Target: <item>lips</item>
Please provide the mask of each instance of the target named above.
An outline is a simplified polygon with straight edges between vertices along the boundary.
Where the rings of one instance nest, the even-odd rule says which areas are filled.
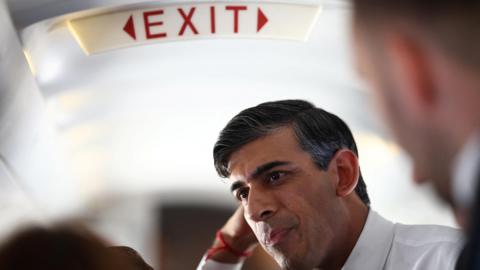
[[[291,228],[286,228],[288,229],[278,229],[272,230],[266,239],[265,244],[268,246],[274,246],[276,245],[284,239],[291,230]]]

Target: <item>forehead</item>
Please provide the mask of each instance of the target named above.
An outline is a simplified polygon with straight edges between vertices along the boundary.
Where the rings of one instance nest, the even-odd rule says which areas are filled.
[[[352,44],[353,49],[355,58],[354,57],[355,66],[360,74],[360,75],[364,75],[365,70],[363,70],[365,67],[366,62],[367,50],[365,42],[365,38],[367,38],[365,35],[364,31],[358,26],[354,26],[352,31],[353,35]]]
[[[281,128],[271,134],[256,140],[245,145],[231,155],[228,166],[231,173],[231,178],[244,178],[260,166],[275,161],[280,161],[289,162],[293,164],[299,164],[310,160],[310,155],[301,149],[296,137],[292,128],[287,127],[285,128]]]

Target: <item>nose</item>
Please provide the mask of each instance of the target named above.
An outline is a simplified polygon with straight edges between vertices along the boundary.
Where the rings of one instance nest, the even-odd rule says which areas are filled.
[[[245,207],[245,216],[246,218],[255,222],[259,222],[264,221],[268,219],[273,216],[276,212],[278,207],[274,196],[271,192],[260,190],[256,190],[251,188],[249,192],[248,199],[247,203]]]

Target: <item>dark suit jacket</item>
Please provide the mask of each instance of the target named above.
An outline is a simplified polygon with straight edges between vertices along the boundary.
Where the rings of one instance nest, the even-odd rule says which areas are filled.
[[[480,270],[480,173],[477,176],[477,190],[475,202],[474,206],[472,207],[470,223],[470,228],[467,234],[467,243],[460,255],[456,266],[456,270]]]

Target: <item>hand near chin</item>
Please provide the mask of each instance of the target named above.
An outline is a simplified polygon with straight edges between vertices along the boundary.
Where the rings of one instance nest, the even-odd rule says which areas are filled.
[[[251,251],[258,243],[257,239],[244,217],[244,210],[242,206],[239,206],[220,231],[225,238],[228,244],[229,244],[235,249],[239,251]]]
[[[219,231],[225,242],[237,253],[249,253],[257,246],[258,242],[253,232],[248,224],[245,220],[243,207],[239,206],[232,216],[228,220],[225,224]],[[227,263],[236,263],[246,258],[227,250],[221,250],[214,253],[210,258],[216,261]],[[217,248],[223,245],[217,237],[214,242],[211,249]]]

